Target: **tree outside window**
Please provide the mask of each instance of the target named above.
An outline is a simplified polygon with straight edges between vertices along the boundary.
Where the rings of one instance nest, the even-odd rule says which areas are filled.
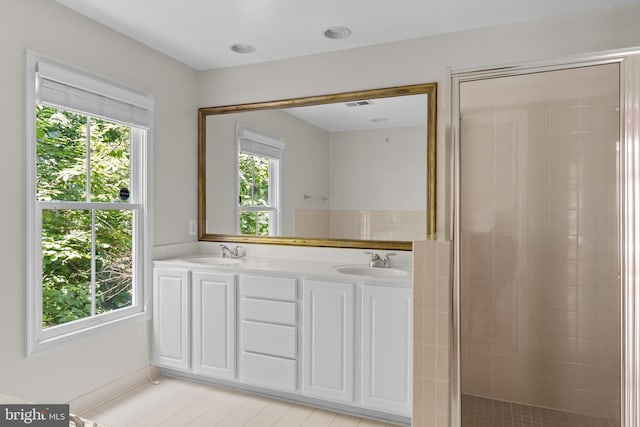
[[[117,123],[44,105],[36,105],[36,199],[43,204],[41,218],[42,272],[42,329],[130,306],[133,302],[132,256],[134,212],[130,209],[110,209],[101,204],[128,203],[120,195],[121,190],[130,188],[131,128]],[[68,202],[84,203],[85,207],[75,206],[67,207]]]

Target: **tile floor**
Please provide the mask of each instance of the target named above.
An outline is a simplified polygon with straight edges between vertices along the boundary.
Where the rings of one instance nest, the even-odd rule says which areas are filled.
[[[620,423],[604,418],[600,418],[525,405],[488,399],[469,395],[462,395],[462,427],[618,427]]]
[[[134,390],[128,392],[86,413],[78,415],[112,427],[169,427],[192,426],[264,427],[268,426],[281,427],[389,427],[393,425],[365,419],[289,403],[212,386],[173,378],[161,377],[159,385],[146,384]]]

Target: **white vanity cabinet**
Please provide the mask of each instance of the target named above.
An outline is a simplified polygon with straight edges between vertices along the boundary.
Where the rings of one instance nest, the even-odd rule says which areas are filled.
[[[259,271],[248,267],[216,267],[172,260],[155,262],[154,270],[153,363],[174,374],[277,396],[304,403],[345,410],[352,409],[355,414],[369,413],[376,418],[405,422],[411,417],[412,337],[412,291],[406,282],[372,278],[368,280],[337,274],[334,270],[309,273],[284,270]]]
[[[222,273],[193,271],[177,268],[156,268],[154,270],[154,310],[153,333],[154,363],[158,366],[192,372],[196,374],[225,379],[232,379],[236,376],[235,329],[236,310],[235,287],[235,275]]]
[[[361,403],[364,407],[407,415],[411,415],[412,339],[412,294],[410,289],[384,286],[362,285],[361,300]]]
[[[154,361],[158,365],[187,371],[190,367],[190,312],[189,271],[185,269],[163,268],[154,268],[153,301],[154,319],[153,323]]]
[[[245,274],[240,276],[240,380],[246,383],[291,392],[298,391],[298,369],[297,280],[290,278]]]
[[[236,275],[196,271],[192,273],[192,338],[193,364],[192,369],[194,373],[226,379],[234,379],[236,372],[236,347],[235,334],[236,326],[235,322],[236,316]]]
[[[309,396],[340,402],[354,402],[354,355],[355,285],[350,283],[306,280],[303,283],[303,319],[302,394]]]

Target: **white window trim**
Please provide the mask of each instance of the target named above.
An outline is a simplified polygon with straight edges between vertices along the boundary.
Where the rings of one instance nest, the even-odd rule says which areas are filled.
[[[26,302],[27,326],[26,353],[27,357],[40,351],[115,327],[150,319],[151,276],[151,259],[153,220],[149,207],[153,204],[152,174],[153,108],[154,100],[152,95],[74,68],[27,50],[26,55],[26,193],[27,228],[26,257],[27,277]],[[54,71],[69,84],[81,82],[83,89],[102,95],[113,95],[114,99],[129,102],[148,110],[149,117],[147,123],[146,138],[138,144],[132,144],[131,161],[131,173],[137,173],[136,179],[132,179],[133,194],[139,194],[139,199],[125,208],[134,212],[135,220],[134,232],[143,232],[143,237],[133,236],[134,248],[134,283],[137,288],[132,306],[96,316],[49,328],[42,329],[42,321],[41,250],[41,211],[46,203],[36,202],[36,137],[35,132],[36,72],[39,66]],[[100,207],[121,209],[123,205],[104,203]],[[78,207],[72,202],[58,202],[59,207]],[[132,138],[143,133],[133,132]]]
[[[240,235],[240,226],[239,217],[241,209],[238,202],[240,185],[238,173],[239,165],[239,157],[241,150],[241,139],[249,140],[272,147],[278,150],[279,154],[277,170],[277,183],[273,186],[273,181],[276,177],[270,177],[270,188],[273,189],[272,195],[275,201],[274,206],[264,207],[248,208],[243,210],[250,211],[270,211],[274,212],[276,221],[272,224],[273,230],[270,231],[270,235],[279,236],[282,230],[282,187],[283,177],[284,149],[285,145],[283,141],[254,130],[250,129],[245,126],[238,123],[236,126],[235,177],[236,184],[235,209],[235,223],[236,233]]]

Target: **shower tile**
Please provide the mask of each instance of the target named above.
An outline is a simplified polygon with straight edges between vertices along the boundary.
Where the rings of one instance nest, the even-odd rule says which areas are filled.
[[[545,333],[553,335],[572,337],[576,337],[578,330],[578,316],[577,312],[558,310],[548,310],[545,314]]]
[[[577,337],[582,338],[586,338],[597,339],[599,334],[599,323],[600,325],[599,317],[597,313],[591,313],[582,312],[578,313],[577,322],[578,331],[577,332]],[[581,351],[581,345],[580,340],[578,344],[579,350],[577,351]]]
[[[550,210],[548,214],[548,230],[550,234],[568,234],[570,235],[577,234],[578,230],[578,210]]]
[[[578,158],[568,158],[570,159],[554,157],[550,159],[549,174],[550,187],[558,186],[577,185],[578,183]]]
[[[559,134],[554,134],[549,137],[549,154],[550,160],[556,160],[562,162],[566,162],[571,159],[576,159],[578,156],[578,133],[563,133]]]
[[[579,296],[578,291],[579,288],[575,286],[566,286],[563,284],[557,284],[545,287],[545,302],[544,307],[551,310],[578,311],[578,300]]]
[[[494,354],[501,355],[515,356],[519,354],[522,349],[522,343],[518,335],[513,331],[505,331],[493,330],[492,332],[493,338],[493,350]]]
[[[578,112],[577,99],[571,100],[554,102],[550,104],[550,117],[549,130],[552,134],[559,133],[564,133],[577,132],[578,128]]]
[[[436,391],[437,395],[437,402],[436,411],[438,415],[448,415],[450,411],[450,390],[449,381],[437,381],[437,387]]]
[[[476,326],[472,325],[469,330],[468,335],[464,341],[463,345],[470,351],[485,352],[492,352],[494,345],[494,336],[492,329],[483,329]]]
[[[578,185],[568,184],[566,185],[554,185],[550,187],[549,194],[549,208],[553,210],[571,210],[578,209],[579,206],[578,201]]]
[[[578,239],[575,235],[551,235],[549,238],[549,248],[548,254],[549,258],[559,260],[573,260],[577,259]]]
[[[547,264],[547,277],[548,279],[547,283],[551,284],[556,283],[554,284],[562,283],[568,286],[578,286],[578,261],[569,261],[549,260]]]
[[[493,376],[505,380],[509,380],[513,382],[520,379],[519,364],[520,366],[520,358],[515,356],[501,355],[493,354]]]
[[[518,309],[518,305],[517,292],[516,286],[513,281],[505,282],[498,282],[494,282],[492,291],[494,304],[495,307],[499,307],[506,310],[510,310],[514,311]]]
[[[513,310],[507,309],[502,309],[499,307],[495,307],[493,313],[493,327],[495,331],[512,331],[515,326],[518,319],[518,312]]]
[[[578,311],[582,313],[598,313],[600,310],[600,302],[598,298],[598,289],[595,287],[580,287],[578,293]]]
[[[451,300],[451,285],[449,277],[439,277],[437,280],[437,305],[436,310],[442,313],[449,313],[451,310],[452,301]]]
[[[545,336],[544,340],[546,344],[544,351],[545,357],[547,360],[576,363],[577,358],[577,339],[574,337],[567,337]]]
[[[606,131],[599,132],[581,132],[578,136],[578,157],[581,158],[589,158],[588,157],[600,159],[606,159],[608,155],[608,150],[610,142],[610,132]],[[615,135],[617,137],[617,131]]]
[[[610,112],[607,98],[597,99],[590,99],[594,102],[587,105],[581,105],[579,108],[579,125],[581,130],[588,131],[609,131],[609,126]]]
[[[522,133],[525,134],[547,134],[549,130],[549,107],[547,103],[530,103],[524,105],[521,111]]]
[[[494,210],[499,211],[513,211],[517,206],[518,199],[518,195],[515,186],[511,185],[508,186],[502,185],[495,187]],[[502,183],[506,182],[509,183],[511,181],[498,181]]]
[[[494,215],[492,211],[486,211],[470,210],[465,231],[468,231],[470,233],[484,233],[492,231],[494,228]]]

